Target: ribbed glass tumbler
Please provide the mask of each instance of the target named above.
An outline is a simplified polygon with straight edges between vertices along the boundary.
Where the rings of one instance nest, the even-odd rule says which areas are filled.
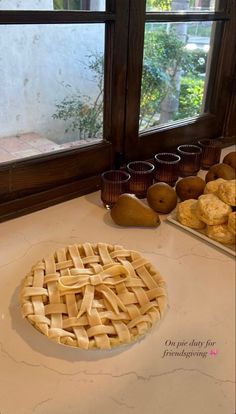
[[[198,171],[200,170],[201,162],[201,158],[202,150],[199,146],[195,145],[189,145],[185,144],[187,145],[182,145],[178,146],[177,151],[179,155],[181,158],[179,165],[179,175],[182,177],[197,175]]]
[[[155,156],[155,170],[154,177],[156,182],[164,182],[170,185],[170,186],[174,186],[179,176],[179,163],[181,159],[181,157],[180,156],[173,153],[157,153]]]
[[[110,209],[117,201],[120,195],[124,193],[129,192],[129,186],[130,174],[124,171],[116,170],[110,170],[101,174],[101,199],[105,208]]]
[[[220,162],[221,151],[222,149],[222,144],[219,140],[215,139],[202,139],[198,141],[198,143],[202,150],[201,164],[201,168],[204,169],[209,169],[211,166]]]
[[[129,192],[134,194],[139,198],[145,198],[146,196],[147,191],[148,187],[152,185],[153,181],[154,170],[154,166],[152,163],[144,161],[132,161],[134,162],[130,162],[127,166],[127,170],[131,177],[131,178],[129,182]]]

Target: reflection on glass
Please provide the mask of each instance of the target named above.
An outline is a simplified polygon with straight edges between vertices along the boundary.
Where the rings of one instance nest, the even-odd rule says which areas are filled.
[[[101,11],[105,11],[105,0],[0,0],[0,10],[60,10],[82,10]]]
[[[214,0],[147,0],[146,5],[146,11],[149,12],[160,12],[181,11],[186,11],[193,12],[214,10],[216,1]]]
[[[104,11],[105,9],[105,0],[59,0],[55,0],[53,1],[54,5],[54,9],[62,9],[67,10],[65,9],[72,10],[86,10],[99,11],[97,10]]]
[[[140,131],[162,124],[191,117],[200,114],[203,110],[203,102],[206,77],[208,53],[209,53],[212,24],[211,22],[193,22],[191,23],[147,23],[145,29],[145,37],[142,82],[140,113]]]
[[[103,121],[103,67],[104,45],[104,24],[83,24],[77,25],[67,24],[55,25],[18,25],[0,26],[0,71],[1,77],[0,110],[0,162],[35,155],[46,152],[68,148],[78,145],[87,145],[102,139]]]

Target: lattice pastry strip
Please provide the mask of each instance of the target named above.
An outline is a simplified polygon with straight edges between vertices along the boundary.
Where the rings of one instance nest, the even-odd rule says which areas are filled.
[[[75,347],[86,349],[96,348],[101,349],[109,349],[115,346],[135,341],[146,333],[156,321],[162,317],[167,305],[167,296],[165,282],[156,269],[144,258],[137,252],[126,250],[121,246],[102,243],[94,244],[87,243],[71,246],[57,250],[54,255],[44,259],[36,264],[25,278],[21,291],[21,301],[22,315],[41,332],[45,335],[59,343]]]

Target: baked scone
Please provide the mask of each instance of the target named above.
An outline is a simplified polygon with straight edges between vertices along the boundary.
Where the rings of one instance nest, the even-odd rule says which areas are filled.
[[[216,195],[212,194],[206,194],[200,196],[197,201],[196,208],[196,213],[199,219],[205,223],[209,225],[214,225],[227,223],[228,219],[228,215],[232,212],[232,208],[227,204],[220,200]]]
[[[58,249],[53,255],[42,260],[32,267],[31,272],[25,277],[21,292],[21,305],[22,315],[38,330],[49,338],[60,344],[86,349],[107,349],[124,344],[128,344],[144,336],[154,323],[162,317],[167,306],[167,296],[165,282],[159,273],[148,260],[143,257],[137,252],[125,249],[121,246],[102,243],[95,244],[86,243]]]
[[[235,236],[228,228],[227,224],[221,224],[219,225],[207,226],[207,236],[212,239],[221,243],[224,244],[230,245],[235,244]]]
[[[228,228],[230,231],[231,232],[235,235],[236,235],[236,211],[232,212],[231,212],[228,217]]]
[[[235,179],[233,180],[227,180],[223,183],[220,184],[217,191],[217,195],[222,201],[231,206],[236,206],[236,181]]]
[[[210,181],[207,183],[204,189],[204,194],[206,194],[213,193],[213,194],[217,193],[219,185],[225,182],[226,180],[222,178],[218,178],[218,179]]]
[[[195,229],[202,229],[205,227],[205,223],[198,218],[196,214],[196,208],[197,200],[195,199],[188,199],[178,204],[177,209],[176,216],[178,221],[182,224],[188,227]]]

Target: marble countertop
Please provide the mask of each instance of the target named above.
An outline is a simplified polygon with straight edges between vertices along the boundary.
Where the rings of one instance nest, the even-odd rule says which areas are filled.
[[[99,191],[4,223],[0,224],[0,390],[0,414],[130,414],[231,414],[235,413],[234,396],[234,378],[235,356],[234,352],[235,324],[235,258],[166,221],[166,216],[161,216],[161,225],[157,228],[121,228],[112,223],[109,214],[101,205]],[[64,245],[88,242],[103,242],[122,245],[126,248],[139,251],[152,262],[165,278],[168,287],[169,309],[164,318],[143,340],[130,346],[110,351],[84,351],[58,345],[37,332],[28,322],[21,317],[19,303],[19,287],[22,279],[34,263]]]

